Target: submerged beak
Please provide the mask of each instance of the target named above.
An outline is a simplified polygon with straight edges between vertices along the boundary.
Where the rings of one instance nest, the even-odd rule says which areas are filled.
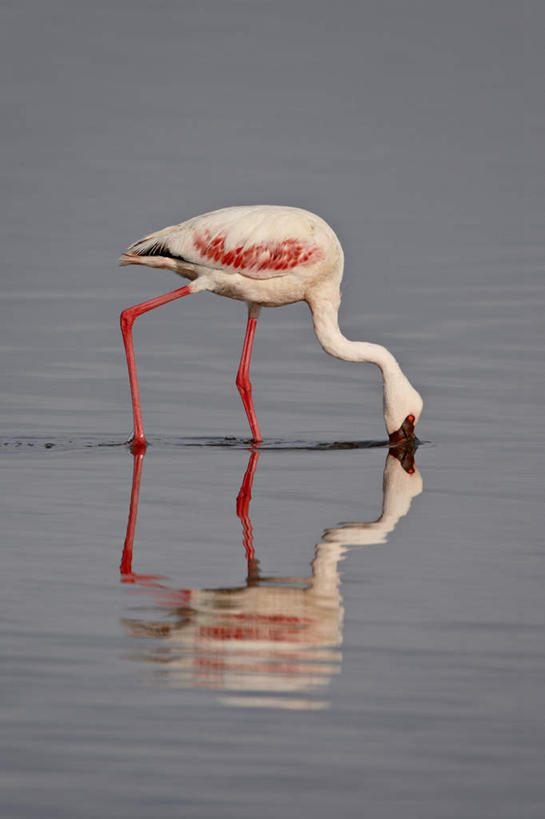
[[[399,444],[405,442],[414,442],[416,438],[414,430],[416,420],[414,415],[408,415],[398,430],[389,434],[389,444]]]

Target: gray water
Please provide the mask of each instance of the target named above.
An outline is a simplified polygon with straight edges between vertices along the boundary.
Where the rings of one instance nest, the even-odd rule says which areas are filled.
[[[428,3],[204,2],[15,2],[2,5],[4,187],[10,191],[0,227],[2,248],[0,465],[2,482],[1,719],[2,817],[347,817],[437,819],[533,818],[545,815],[543,478],[542,474],[545,163],[544,5],[531,2]],[[341,324],[346,336],[388,345],[425,398],[413,474],[382,448],[361,445],[384,438],[379,376],[373,367],[331,360],[316,343],[304,304],[263,312],[256,337],[253,376],[256,410],[266,440],[258,458],[245,445],[248,429],[233,381],[244,332],[245,306],[204,293],[138,319],[134,333],[149,451],[136,463],[124,443],[130,431],[130,402],[117,316],[123,308],[180,285],[170,272],[115,266],[126,245],[151,230],[229,204],[261,202],[303,206],[324,216],[339,233],[346,255]],[[251,502],[240,486],[254,468]],[[133,468],[142,470],[138,508]]]

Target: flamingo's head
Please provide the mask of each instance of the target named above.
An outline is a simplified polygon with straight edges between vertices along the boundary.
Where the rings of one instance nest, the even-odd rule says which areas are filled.
[[[416,437],[415,432],[415,427],[422,413],[423,401],[420,395],[403,375],[403,381],[396,384],[394,390],[385,392],[385,421],[390,443],[395,444],[405,441],[414,441]]]

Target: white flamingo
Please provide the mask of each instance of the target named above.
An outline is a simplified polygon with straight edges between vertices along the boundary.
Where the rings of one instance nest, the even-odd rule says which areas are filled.
[[[394,356],[384,347],[374,343],[350,341],[342,335],[337,322],[344,257],[340,242],[331,227],[317,215],[295,207],[261,205],[230,207],[197,216],[183,223],[155,232],[133,244],[120,258],[119,265],[139,264],[168,269],[191,281],[187,286],[124,310],[121,315],[121,325],[127,358],[132,399],[134,430],[131,442],[135,448],[146,446],[142,418],[131,328],[136,317],[163,304],[196,292],[209,291],[248,303],[248,323],[236,382],[248,418],[254,443],[262,440],[253,404],[249,373],[252,348],[258,317],[262,307],[273,307],[304,301],[309,305],[317,338],[324,350],[332,356],[349,361],[375,363],[383,375],[384,417],[387,432],[392,443],[414,438],[414,427],[421,414],[422,399],[402,371]]]

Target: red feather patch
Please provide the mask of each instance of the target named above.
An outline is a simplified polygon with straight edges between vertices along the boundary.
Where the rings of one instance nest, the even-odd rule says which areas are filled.
[[[212,236],[209,231],[194,232],[193,241],[195,246],[202,256],[209,260],[234,269],[258,271],[267,270],[287,270],[299,265],[310,265],[320,260],[323,254],[321,248],[317,245],[311,245],[296,239],[286,239],[279,242],[260,243],[251,245],[244,250],[242,246],[228,251],[225,248],[225,236]]]

